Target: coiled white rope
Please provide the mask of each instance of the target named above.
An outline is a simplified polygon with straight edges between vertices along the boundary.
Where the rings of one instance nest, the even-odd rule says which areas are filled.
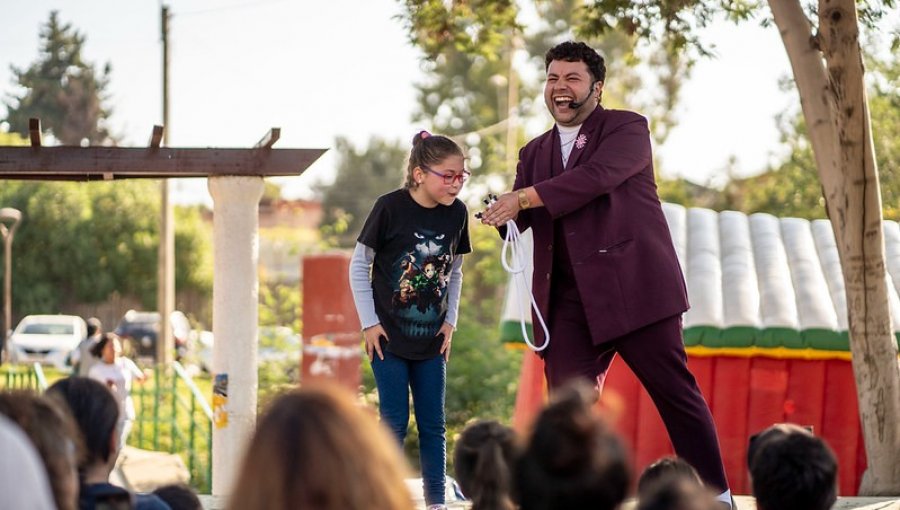
[[[516,292],[520,315],[520,321],[522,336],[527,346],[535,352],[539,352],[547,348],[550,341],[550,335],[547,326],[535,300],[533,293],[529,288],[525,272],[529,255],[524,248],[520,238],[519,230],[514,220],[510,219],[506,224],[506,230],[501,255],[502,268],[512,275],[512,279],[516,287]],[[525,302],[522,298],[522,293],[527,293],[529,297],[536,316],[544,332],[544,343],[537,347],[529,338],[526,325],[526,314],[529,310],[525,309]]]

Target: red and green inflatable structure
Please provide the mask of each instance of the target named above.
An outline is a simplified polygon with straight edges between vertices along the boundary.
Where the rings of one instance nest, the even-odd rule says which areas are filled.
[[[687,283],[692,308],[684,316],[684,340],[691,368],[715,418],[730,485],[733,493],[751,493],[745,465],[747,438],[774,423],[791,422],[810,427],[831,446],[839,460],[839,491],[844,496],[855,496],[866,464],[847,330],[846,297],[833,233],[829,221],[781,218],[761,213],[750,215],[662,204]],[[667,434],[653,403],[625,364],[616,359],[607,378],[599,405],[631,448],[636,473],[661,456],[674,454]],[[525,427],[547,398],[541,360],[529,351],[524,357],[515,413],[516,427]],[[886,274],[894,332],[900,331],[900,224],[885,220]],[[501,329],[505,342],[521,342],[519,302],[510,284]]]

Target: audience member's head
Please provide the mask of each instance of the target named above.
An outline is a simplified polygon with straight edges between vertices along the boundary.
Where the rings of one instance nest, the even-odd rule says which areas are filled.
[[[184,484],[169,484],[156,489],[152,492],[170,506],[171,510],[203,510],[203,507],[198,496],[192,488]]]
[[[96,317],[92,317],[86,320],[86,328],[87,336],[91,337],[96,335],[102,333],[102,324],[100,320]]]
[[[45,469],[34,446],[20,427],[3,416],[0,416],[0,496],[0,509],[18,509],[51,510],[55,508]]]
[[[455,445],[454,462],[456,477],[462,491],[473,503],[472,510],[512,510],[515,506],[512,501],[511,489],[512,483],[512,469],[519,455],[519,449],[514,430],[495,421],[479,421],[467,426],[461,434]]]
[[[714,494],[696,480],[681,476],[674,476],[655,480],[645,487],[643,493],[639,494],[636,510],[717,510],[721,507]]]
[[[101,334],[97,342],[91,347],[90,352],[92,356],[101,360],[106,363],[113,363],[117,357],[121,354],[121,340],[115,333],[109,332]]]
[[[747,461],[752,483],[752,490],[760,510],[827,510],[835,503],[837,490],[837,461],[831,449],[820,439],[804,428],[791,424],[777,424],[752,437],[749,444]]]
[[[637,487],[638,499],[642,498],[653,486],[662,483],[669,483],[676,480],[685,479],[702,486],[702,481],[693,466],[683,459],[678,457],[664,457],[659,459],[644,469],[638,480]]]
[[[590,508],[598,510],[610,510],[616,508],[624,499],[630,483],[630,469],[623,444],[593,410],[595,392],[585,384],[573,384],[555,393],[552,401],[538,416],[524,452],[517,466],[514,485],[521,510],[545,510],[567,508]]]
[[[78,467],[82,449],[80,433],[68,411],[58,403],[44,397],[28,392],[0,392],[0,413],[19,425],[29,438],[37,450],[45,467],[57,507],[62,510],[73,510],[77,507],[78,489]]]
[[[107,387],[95,380],[82,377],[69,377],[55,382],[47,391],[47,395],[64,403],[71,412],[80,430],[86,452],[80,467],[84,477],[87,469],[106,470],[107,475],[112,468],[118,451],[118,442],[116,430],[119,414],[119,407],[114,397]]]
[[[299,390],[288,392],[276,397],[261,417],[254,435],[247,449],[228,507],[234,509],[264,508],[274,510],[284,510],[296,508],[314,508],[318,510],[401,510],[413,508],[413,502],[404,482],[405,468],[397,443],[377,420],[374,414],[358,405],[350,394],[341,389],[329,386],[305,387]]]

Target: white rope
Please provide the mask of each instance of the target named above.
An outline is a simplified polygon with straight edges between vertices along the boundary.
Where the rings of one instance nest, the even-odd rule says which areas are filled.
[[[506,229],[501,255],[501,264],[506,271],[511,274],[516,290],[520,314],[520,322],[523,339],[529,348],[537,352],[544,350],[549,345],[550,337],[548,329],[526,279],[527,259],[529,255],[523,248],[518,227],[513,220],[507,220]],[[545,340],[541,346],[536,346],[529,338],[526,326],[526,314],[529,310],[525,308],[525,302],[522,298],[522,293],[527,293],[529,297],[536,316],[544,332]]]

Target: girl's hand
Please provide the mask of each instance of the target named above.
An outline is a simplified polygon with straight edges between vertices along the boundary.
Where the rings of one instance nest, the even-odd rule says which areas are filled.
[[[366,345],[366,352],[370,361],[373,361],[376,352],[380,360],[384,360],[384,358],[380,343],[380,337],[384,337],[387,342],[389,338],[380,323],[363,330],[363,333]]]
[[[451,348],[451,344],[452,338],[454,331],[454,327],[448,323],[444,322],[439,331],[438,336],[443,335],[443,343],[439,352],[444,355],[445,362],[449,360]]]

